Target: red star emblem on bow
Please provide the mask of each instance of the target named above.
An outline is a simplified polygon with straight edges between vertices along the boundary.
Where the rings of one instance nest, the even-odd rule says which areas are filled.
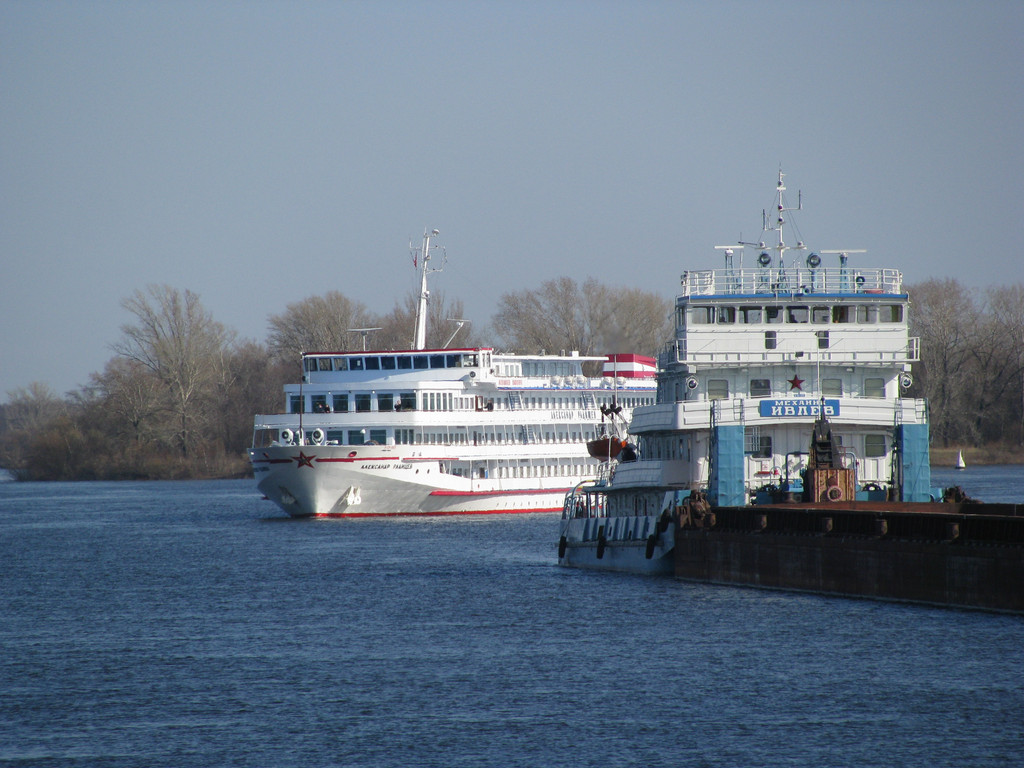
[[[795,374],[793,378],[788,381],[791,390],[796,389],[802,391],[802,384],[805,383],[805,380],[799,378],[799,376]]]
[[[313,456],[306,456],[302,450],[298,456],[291,457],[298,462],[298,468],[305,466],[312,468],[314,468],[312,462],[315,457]]]

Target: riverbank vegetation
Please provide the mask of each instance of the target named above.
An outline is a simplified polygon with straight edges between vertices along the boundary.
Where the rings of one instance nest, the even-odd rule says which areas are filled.
[[[337,292],[309,297],[269,316],[265,341],[239,340],[235,332],[218,322],[196,294],[162,285],[133,293],[122,302],[127,320],[111,346],[113,357],[83,386],[60,397],[42,382],[11,392],[0,410],[0,465],[24,480],[165,479],[239,477],[249,474],[245,451],[250,442],[253,414],[277,412],[283,408],[282,385],[299,380],[300,352],[361,350],[365,335],[352,329],[375,329],[365,338],[369,349],[409,348],[417,296],[408,295],[386,314],[378,314]],[[932,280],[911,287],[911,334],[920,337],[921,361],[915,364],[910,396],[927,398],[930,406],[933,463],[948,465],[962,448],[970,463],[1024,463],[1024,284],[973,292],[954,280]],[[672,299],[644,291],[606,286],[592,279],[581,283],[565,277],[545,282],[539,288],[506,293],[498,301],[490,332],[479,333],[471,323],[459,330],[451,346],[493,345],[522,352],[578,350],[584,355],[626,350],[654,356],[671,334]],[[449,318],[465,318],[463,304],[434,292],[429,307],[427,347],[445,347],[457,329]]]
[[[378,314],[335,291],[301,300],[268,317],[268,337],[263,341],[242,340],[214,318],[195,293],[156,284],[121,301],[127,320],[111,347],[114,356],[83,386],[60,397],[42,382],[10,392],[0,411],[0,466],[25,480],[92,480],[239,477],[250,473],[245,451],[251,440],[253,414],[281,412],[284,405],[283,384],[300,380],[301,351],[352,351],[363,348],[396,349],[411,347],[417,297],[409,294],[388,313]],[[567,277],[543,284],[539,290],[505,294],[501,300],[491,344],[527,352],[577,350],[586,355],[602,351],[635,350],[653,354],[668,332],[669,300],[640,291],[611,289],[592,280],[579,284]],[[466,317],[461,300],[449,301],[436,290],[429,301],[428,348],[480,346],[483,342],[471,322],[459,327],[449,319]]]

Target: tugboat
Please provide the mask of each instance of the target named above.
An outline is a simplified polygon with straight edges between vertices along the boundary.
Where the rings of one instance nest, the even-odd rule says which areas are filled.
[[[966,505],[934,505],[930,502],[964,495],[930,489],[929,438],[926,401],[907,396],[913,381],[911,366],[920,359],[920,339],[909,336],[909,298],[898,269],[860,266],[850,258],[862,250],[809,250],[800,239],[787,242],[791,214],[803,208],[787,201],[784,175],[780,170],[772,213],[764,212],[762,240],[715,247],[724,257],[724,269],[683,272],[675,309],[675,335],[659,357],[657,404],[635,409],[628,431],[637,444],[636,455],[613,462],[598,481],[580,484],[566,495],[557,550],[562,565],[639,573],[673,574],[683,578],[974,605],[976,594],[943,598],[930,592],[904,594],[863,584],[780,578],[779,550],[759,549],[772,529],[826,535],[847,525],[874,535],[893,524],[884,511],[960,513]],[[919,533],[933,524],[942,543],[960,522],[934,518],[906,529]],[[1024,610],[1024,559],[1019,548],[1011,571],[1017,579],[1018,602]],[[1024,535],[1024,518],[1013,519],[1005,529],[1010,539]],[[728,550],[754,559],[754,564],[731,562]],[[795,514],[799,506],[827,509],[808,517]],[[992,505],[983,511],[1013,517],[1017,512]],[[717,539],[731,525],[739,538]],[[753,267],[744,266],[744,255],[753,252]],[[839,511],[869,515],[847,519]],[[786,515],[770,513],[781,506],[791,510]],[[798,557],[790,564],[795,572],[803,567]]]

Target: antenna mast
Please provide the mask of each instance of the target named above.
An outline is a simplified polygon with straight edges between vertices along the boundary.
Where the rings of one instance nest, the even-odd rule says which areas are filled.
[[[439,272],[444,267],[433,269],[428,269],[428,264],[431,257],[430,251],[432,238],[440,234],[436,228],[431,231],[424,230],[423,243],[420,251],[413,250],[413,264],[417,266],[417,257],[422,262],[419,266],[421,271],[421,280],[420,291],[418,299],[413,347],[416,350],[423,350],[426,345],[426,331],[427,305],[429,297],[429,292],[427,288],[427,272]]]

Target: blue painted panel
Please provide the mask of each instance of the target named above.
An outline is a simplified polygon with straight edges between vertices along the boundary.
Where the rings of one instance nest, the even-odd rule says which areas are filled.
[[[929,429],[927,424],[902,424],[895,429],[895,437],[903,464],[903,500],[916,502],[929,501],[931,497],[930,488],[930,472]]]
[[[759,403],[759,415],[763,417],[790,417],[811,416],[816,417],[822,414],[822,400],[814,398],[782,398],[780,399],[762,399]],[[824,404],[824,414],[830,417],[840,415],[840,401],[836,399],[825,399]]]
[[[714,469],[709,487],[709,495],[712,505],[729,506],[741,506],[746,504],[744,485],[744,428],[741,424],[730,426],[718,426],[714,428],[715,438],[712,459]]]

